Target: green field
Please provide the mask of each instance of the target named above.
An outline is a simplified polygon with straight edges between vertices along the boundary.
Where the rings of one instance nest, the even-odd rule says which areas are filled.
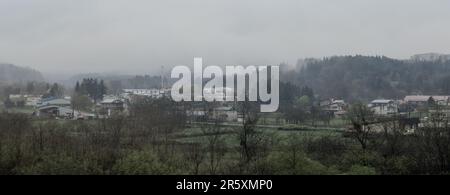
[[[14,107],[12,108],[6,109],[3,104],[0,104],[0,112],[4,112],[17,113],[28,114],[32,114],[35,110],[35,108],[31,106],[18,107]]]
[[[279,127],[275,126],[261,127],[256,127],[256,132],[269,136],[279,142],[283,142],[287,140],[291,137],[304,138],[310,138],[314,139],[324,137],[342,137],[343,129],[335,128],[329,128],[313,127],[302,125],[280,125]],[[204,133],[199,125],[193,125],[188,127],[182,131],[175,134],[174,138],[177,142],[184,143],[202,143],[207,141],[211,137],[206,130]],[[240,127],[239,126],[223,125],[220,130],[220,136],[224,139],[227,146],[230,147],[237,147],[239,144],[238,134],[237,133]]]

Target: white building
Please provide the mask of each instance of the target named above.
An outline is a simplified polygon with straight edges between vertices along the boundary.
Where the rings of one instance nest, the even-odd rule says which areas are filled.
[[[404,101],[406,103],[414,105],[426,105],[430,99],[431,98],[437,103],[440,105],[448,105],[450,101],[450,96],[428,95],[408,95],[410,96],[405,96]]]
[[[38,105],[38,104],[41,100],[41,96],[37,96],[28,95],[24,96],[26,97],[26,101],[25,105],[28,106],[32,106],[34,107]]]
[[[347,105],[344,100],[338,100],[331,99],[327,100],[320,102],[320,106],[322,110],[332,113],[333,115],[337,117],[342,116],[346,114],[346,111]]]
[[[378,99],[380,100],[375,100],[371,102],[368,106],[376,115],[388,115],[397,114],[398,112],[399,107],[397,102],[393,100],[392,100]]]
[[[124,89],[125,94],[124,94],[121,96],[136,95],[149,97],[156,98],[160,98],[164,97],[164,95],[168,94],[169,90],[165,89]]]
[[[106,112],[107,116],[111,116],[113,112],[121,112],[125,110],[126,108],[126,106],[125,101],[120,98],[116,97],[108,96],[104,98],[104,99],[100,104],[103,110]]]

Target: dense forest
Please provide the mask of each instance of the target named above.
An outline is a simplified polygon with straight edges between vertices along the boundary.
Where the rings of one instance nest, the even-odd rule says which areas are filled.
[[[402,98],[406,95],[411,94],[419,94],[446,95],[450,94],[450,61],[399,60],[383,57],[353,56],[343,56],[339,57],[331,57],[318,60],[311,59],[301,64],[299,63],[294,71],[286,71],[282,77],[287,81],[299,86],[307,86],[311,88],[323,98],[342,98],[350,101],[363,100],[371,100],[377,98]]]

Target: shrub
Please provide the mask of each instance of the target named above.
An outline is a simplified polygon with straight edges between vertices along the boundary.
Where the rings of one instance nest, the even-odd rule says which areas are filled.
[[[18,173],[28,175],[82,175],[98,173],[100,169],[90,166],[85,162],[81,161],[70,156],[66,154],[62,153],[63,154],[55,154],[43,155],[41,160],[34,163],[31,166],[18,168]]]
[[[152,151],[146,150],[141,151],[135,151],[131,152],[117,162],[114,166],[112,172],[113,174],[126,175],[156,175],[165,174],[167,169],[159,160],[158,156]]]

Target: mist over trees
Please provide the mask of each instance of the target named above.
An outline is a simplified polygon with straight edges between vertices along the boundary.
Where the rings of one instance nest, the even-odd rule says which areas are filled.
[[[294,71],[285,72],[283,76],[285,82],[290,82],[295,85],[300,86],[307,86],[311,88],[323,98],[338,98],[345,99],[349,101],[364,100],[369,100],[377,98],[402,98],[406,95],[411,94],[422,94],[445,95],[450,94],[450,61],[399,60],[378,56],[374,57],[373,56],[357,56],[351,56],[331,57],[318,60],[307,60],[304,64],[300,62]]]
[[[43,95],[43,98],[63,98],[64,96],[64,90],[63,86],[60,85],[56,83],[55,83],[49,88],[48,92]]]
[[[24,83],[32,81],[40,82],[44,82],[44,78],[41,73],[37,71],[30,68],[26,68],[17,66],[10,64],[1,64],[0,62],[0,84],[5,83],[10,83],[8,84],[15,83]]]
[[[162,85],[161,81],[164,80],[166,87],[170,87],[170,83],[173,82],[170,78],[170,76],[165,75],[164,79],[161,79],[161,75],[157,76],[145,75],[119,75],[109,74],[111,75],[105,74],[81,74],[73,76],[66,81],[62,82],[65,86],[73,87],[75,83],[83,80],[87,78],[94,78],[99,80],[103,80],[105,85],[108,89],[108,93],[109,92],[113,94],[120,94],[122,89],[145,89],[160,88]]]
[[[107,88],[103,80],[98,81],[98,79],[90,78],[86,78],[88,79],[83,79],[81,83],[79,82],[76,83],[74,91],[76,95],[85,95],[90,97],[95,102],[100,101],[98,100],[103,100],[104,95],[107,93]]]

